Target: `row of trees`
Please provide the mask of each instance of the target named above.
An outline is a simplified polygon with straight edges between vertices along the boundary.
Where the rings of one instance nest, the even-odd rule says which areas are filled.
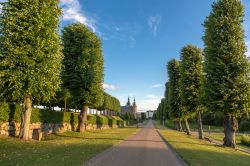
[[[77,23],[64,27],[62,32],[62,36],[59,35],[59,17],[62,15],[61,10],[58,6],[59,0],[10,0],[2,5],[2,9],[0,23],[0,99],[9,102],[22,103],[23,108],[22,115],[21,131],[19,137],[25,140],[29,139],[29,126],[32,109],[32,104],[50,103],[55,104],[58,102],[57,97],[60,96],[60,100],[64,102],[64,109],[66,110],[67,100],[70,98],[74,106],[78,108],[82,108],[79,117],[78,131],[84,131],[88,107],[107,109],[114,111],[119,111],[120,104],[118,100],[104,92],[102,86],[104,75],[103,58],[100,39],[83,24]]]
[[[199,139],[203,138],[201,115],[202,112],[207,110],[215,113],[219,111],[224,112],[224,119],[223,123],[225,136],[223,140],[225,146],[236,147],[235,135],[238,125],[236,117],[245,115],[249,110],[249,63],[246,56],[246,45],[244,39],[243,21],[244,17],[244,7],[241,1],[237,0],[220,0],[213,3],[212,7],[212,11],[205,21],[204,26],[205,29],[203,39],[205,47],[203,51],[192,45],[188,45],[182,48],[180,61],[172,60],[167,65],[169,80],[166,86],[165,98],[161,102],[157,110],[156,115],[162,119],[161,115],[174,120],[178,123],[178,129],[181,130],[181,121],[184,121],[187,134],[190,134],[187,118],[197,116],[197,120],[199,132]]]

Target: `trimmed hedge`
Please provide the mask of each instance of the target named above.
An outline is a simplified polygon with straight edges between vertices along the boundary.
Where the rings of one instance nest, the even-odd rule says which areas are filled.
[[[116,125],[120,127],[124,127],[125,126],[125,122],[124,121],[121,117],[117,116],[112,116],[112,118],[116,120]]]
[[[10,108],[8,103],[4,102],[0,102],[0,122],[8,122],[9,120]]]
[[[108,125],[109,124],[109,120],[108,117],[101,115],[96,115],[97,119],[96,123],[98,124],[96,125]]]
[[[79,113],[67,112],[60,112],[35,108],[32,109],[31,119],[31,123],[39,123],[37,122],[45,123],[49,123],[60,124],[65,123],[78,124],[78,117]],[[22,106],[17,104],[9,104],[5,102],[1,102],[3,103],[0,103],[0,122],[21,122],[21,118]],[[123,121],[120,117],[116,116],[109,116],[109,117],[101,115],[87,115],[87,123],[95,125],[95,124],[100,125],[109,125],[111,126],[115,124],[119,126],[123,126]]]
[[[87,115],[87,123],[90,124],[94,125],[97,124],[97,117],[94,115]]]

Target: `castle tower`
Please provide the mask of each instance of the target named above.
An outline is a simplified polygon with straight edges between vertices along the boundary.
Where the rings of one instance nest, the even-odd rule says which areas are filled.
[[[134,97],[134,100],[132,108],[133,113],[135,118],[137,118],[137,105]]]
[[[131,106],[130,99],[128,96],[128,100],[126,105],[129,106]]]

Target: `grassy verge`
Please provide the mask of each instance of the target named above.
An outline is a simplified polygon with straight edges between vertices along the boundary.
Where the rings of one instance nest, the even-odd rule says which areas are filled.
[[[250,162],[250,155],[242,152],[236,151],[234,149],[217,146],[211,144],[206,141],[200,140],[192,136],[188,136],[183,133],[168,129],[159,129],[160,132],[163,136],[172,146],[181,157],[186,161],[188,165],[193,166],[220,166],[224,165],[231,166],[248,166]],[[159,127],[159,123],[155,123],[155,127]]]
[[[215,126],[203,125],[203,129],[206,133],[207,132],[209,131],[209,127],[211,132],[223,132],[223,126]],[[169,128],[174,129],[174,122],[170,120],[166,120],[165,122],[165,126]],[[196,123],[189,123],[190,129],[193,131],[197,131],[198,129],[198,127]],[[184,128],[184,124],[182,124],[183,126]]]
[[[222,141],[224,137],[224,133],[210,133],[210,135],[207,133],[205,133],[205,134],[214,139],[220,141]],[[237,146],[247,149],[249,149],[250,151],[250,147],[245,145],[241,144],[241,138],[242,134],[237,133],[236,136],[236,140]]]
[[[31,141],[27,142],[19,140],[15,138],[4,137],[0,136],[0,165],[17,166],[15,165],[24,166],[45,166],[52,166],[56,165],[65,166],[71,165],[72,166],[76,165],[80,165],[90,158],[125,139],[139,130],[135,128],[119,128],[117,129],[98,130],[89,132],[82,133],[72,132],[68,132],[61,134],[53,134],[46,137],[40,142],[35,141]]]

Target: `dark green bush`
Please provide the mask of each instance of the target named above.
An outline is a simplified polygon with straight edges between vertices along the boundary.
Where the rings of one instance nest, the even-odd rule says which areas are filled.
[[[204,125],[220,126],[224,125],[223,124],[224,119],[224,115],[223,112],[215,112],[217,113],[210,112],[207,112],[203,113],[202,117],[202,121]]]
[[[14,112],[10,114],[10,118],[9,121],[11,122],[12,121],[17,122],[21,122],[22,109],[23,109],[21,105],[17,104],[12,104],[10,105],[11,109],[11,112]]]
[[[239,131],[242,132],[250,131],[250,120],[246,119],[242,119],[239,125]]]
[[[241,137],[241,143],[247,146],[250,146],[250,136],[244,135]]]
[[[117,116],[113,116],[112,118],[116,120],[116,122],[117,126],[122,127],[126,126],[125,125],[124,121],[121,117]]]
[[[9,120],[10,108],[8,103],[4,101],[5,102],[0,102],[0,122],[8,122]]]
[[[107,117],[102,115],[97,115],[97,125],[108,125],[109,121]]]
[[[33,108],[32,110],[31,119],[31,123],[36,123],[40,122],[43,123],[51,123],[60,124],[65,123],[78,124],[78,117],[79,113],[65,112],[60,112],[56,111]],[[9,104],[2,102],[4,103],[0,103],[0,122],[10,121],[17,122],[21,122],[21,120],[22,106],[18,104]],[[99,126],[104,125],[108,125],[112,126],[113,125],[124,126],[124,121],[118,116],[113,116],[94,115],[87,115],[87,123],[90,124],[98,124]]]
[[[94,126],[97,122],[97,118],[96,115],[87,115],[87,123],[89,124],[93,124]]]

